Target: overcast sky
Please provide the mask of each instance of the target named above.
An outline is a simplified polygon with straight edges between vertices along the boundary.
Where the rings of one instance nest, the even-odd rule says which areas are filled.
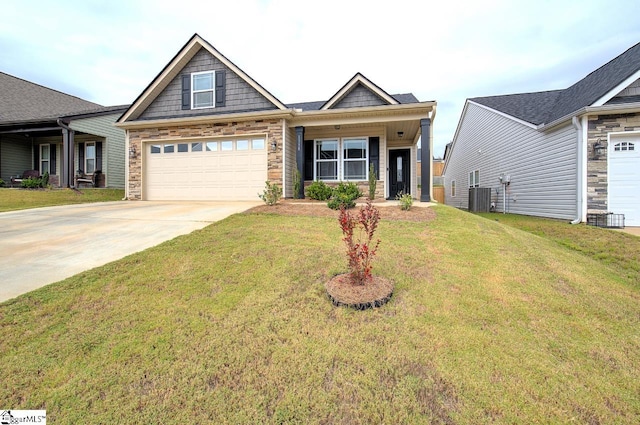
[[[640,41],[640,0],[526,1],[457,1],[453,0],[425,1],[275,0],[181,1],[1,0],[0,71],[104,105],[130,104],[196,32],[284,103],[327,100],[358,71],[391,94],[412,92],[421,101],[437,100],[438,104],[434,128],[434,155],[442,156],[445,144],[452,140],[466,98],[481,96],[559,89],[568,87]]]

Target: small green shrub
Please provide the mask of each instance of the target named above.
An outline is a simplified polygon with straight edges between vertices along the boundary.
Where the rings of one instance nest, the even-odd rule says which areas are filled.
[[[331,187],[327,185],[322,181],[314,181],[307,189],[306,195],[310,198],[315,200],[324,201],[328,200],[332,195],[333,191]]]
[[[341,182],[333,190],[333,194],[330,201],[328,203],[328,207],[335,210],[340,209],[343,205],[346,209],[355,207],[355,200],[363,196],[363,193],[355,183],[347,183]]]
[[[375,169],[373,164],[370,164],[369,169],[369,200],[373,200],[375,199],[375,195],[377,183],[377,177],[375,173]]]
[[[301,175],[297,167],[294,169],[293,178],[293,198],[295,199],[299,199],[300,195],[300,190],[302,182],[301,181]]]
[[[278,202],[282,195],[282,189],[276,184],[271,184],[268,180],[265,183],[265,189],[262,194],[258,194],[259,198],[264,201],[266,205],[273,206]]]
[[[42,179],[40,178],[36,178],[30,177],[22,180],[21,185],[22,188],[30,189],[34,189],[41,188],[42,186]]]
[[[6,184],[3,179],[0,178],[0,187],[5,187]]]
[[[413,203],[413,199],[411,195],[408,193],[406,193],[401,192],[397,194],[395,199],[399,201],[400,205],[400,208],[405,211],[407,211],[411,209]]]

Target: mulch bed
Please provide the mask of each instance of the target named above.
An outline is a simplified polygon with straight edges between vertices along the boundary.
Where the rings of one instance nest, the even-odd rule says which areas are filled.
[[[309,200],[284,200],[273,206],[261,205],[248,210],[247,213],[269,213],[290,216],[309,216],[338,218],[339,211],[328,208],[326,202],[313,201]],[[398,220],[403,221],[426,222],[434,219],[436,215],[432,208],[426,207],[413,207],[408,211],[401,210],[399,206],[393,205],[385,205],[384,201],[377,201],[372,204],[380,210],[380,216],[382,220]],[[350,211],[356,213],[360,210],[358,206]]]
[[[355,285],[350,282],[349,274],[340,274],[332,278],[325,286],[329,298],[335,306],[344,306],[354,308],[358,310],[364,310],[369,308],[380,307],[388,302],[392,298],[394,285],[390,280],[382,277],[373,276],[370,282],[364,285]]]

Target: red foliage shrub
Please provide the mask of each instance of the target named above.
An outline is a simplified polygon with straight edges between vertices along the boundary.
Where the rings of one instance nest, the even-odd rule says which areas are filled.
[[[344,236],[343,239],[347,247],[347,252],[351,283],[357,285],[362,285],[370,281],[372,276],[371,271],[372,267],[371,263],[380,243],[379,239],[372,245],[373,238],[379,221],[380,215],[379,211],[368,201],[366,206],[362,207],[357,215],[353,215],[343,207],[340,209],[339,222]],[[354,234],[357,230],[357,233],[354,239]]]

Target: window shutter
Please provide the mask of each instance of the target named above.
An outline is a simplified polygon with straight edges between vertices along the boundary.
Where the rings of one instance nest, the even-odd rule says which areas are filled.
[[[98,171],[102,171],[102,156],[103,158],[102,147],[103,143],[101,142],[96,142],[96,168],[94,168]]]
[[[373,164],[374,169],[377,179],[380,180],[379,161],[380,152],[379,145],[379,137],[369,137],[369,165]]]
[[[57,145],[52,144],[50,147],[50,174],[57,174],[56,169],[56,161]]]
[[[191,109],[191,74],[182,75],[182,110],[187,110]]]
[[[34,164],[33,169],[36,170],[40,170],[39,155],[40,149],[40,145],[36,145],[34,149],[33,150],[33,162]]]
[[[84,143],[79,143],[78,146],[78,169],[83,171],[84,173],[84,159],[85,155],[84,148]]]
[[[224,107],[226,102],[226,74],[224,70],[220,70],[215,72],[215,107]]]
[[[304,163],[304,180],[313,181],[314,175],[314,140],[304,140],[304,156],[305,154]]]

